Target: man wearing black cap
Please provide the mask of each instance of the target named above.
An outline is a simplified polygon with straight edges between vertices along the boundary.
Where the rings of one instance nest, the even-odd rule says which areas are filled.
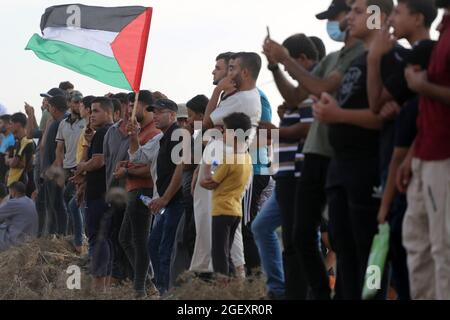
[[[155,224],[149,239],[150,255],[155,275],[156,285],[161,294],[165,293],[169,289],[171,256],[175,237],[178,224],[183,213],[181,182],[182,184],[183,164],[181,163],[176,164],[172,158],[172,151],[182,140],[172,141],[172,136],[175,130],[179,129],[177,122],[177,115],[178,107],[176,103],[168,99],[160,99],[153,103],[149,110],[154,113],[154,120],[156,127],[162,131],[163,135],[159,142],[159,149],[156,161],[156,186],[159,197],[150,203],[149,208],[153,213],[157,214]],[[137,163],[144,163],[148,164],[149,160],[153,163],[155,155],[155,147],[146,145],[139,148],[139,144],[136,138],[137,129],[135,123],[130,123],[129,130],[132,134],[130,142],[130,160]],[[163,214],[158,214],[163,208],[165,210]]]
[[[295,243],[301,261],[305,267],[306,277],[312,290],[312,297],[316,299],[330,299],[330,291],[327,273],[317,242],[317,233],[326,203],[325,184],[329,161],[333,154],[328,137],[328,125],[320,123],[316,118],[311,126],[303,148],[304,158],[302,174],[297,187],[297,199],[294,232]],[[335,0],[327,11],[317,15],[317,19],[328,20],[327,28],[330,38],[340,42],[345,41],[345,45],[341,51],[331,53],[325,57],[312,73],[301,66],[295,59],[291,58],[288,50],[268,38],[264,45],[264,51],[269,61],[269,69],[273,72],[274,78],[281,93],[286,101],[291,101],[294,105],[299,104],[307,98],[309,94],[320,95],[324,92],[335,93],[341,84],[344,75],[355,58],[359,56],[364,50],[361,42],[348,35],[346,28],[346,16],[350,9],[344,0],[340,1]],[[278,65],[280,61],[299,84],[299,87],[292,86],[282,73]],[[286,293],[288,297],[293,295],[288,288]],[[279,190],[278,194],[286,194],[284,190]]]

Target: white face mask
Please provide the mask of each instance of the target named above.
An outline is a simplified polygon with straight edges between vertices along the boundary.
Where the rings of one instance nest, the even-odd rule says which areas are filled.
[[[340,23],[337,21],[328,21],[327,24],[327,31],[330,38],[335,41],[340,42],[344,42],[346,37],[346,31],[342,31],[340,28]]]

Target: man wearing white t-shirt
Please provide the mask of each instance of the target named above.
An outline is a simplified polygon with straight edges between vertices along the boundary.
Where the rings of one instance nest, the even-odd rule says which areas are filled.
[[[235,112],[242,112],[249,116],[254,128],[250,140],[254,137],[259,122],[261,117],[261,100],[260,95],[256,87],[256,83],[261,67],[261,58],[255,53],[238,53],[233,55],[232,60],[229,61],[229,66],[228,75],[220,81],[214,91],[206,110],[203,122],[203,129],[209,129],[215,127],[221,127],[223,124],[223,118]],[[192,271],[207,271],[203,270],[210,261],[210,242],[206,238],[197,236],[191,267]],[[207,234],[211,233],[205,228],[210,228],[210,213],[207,206],[194,206],[196,226],[203,228],[200,234],[197,230],[197,235]],[[240,229],[238,229],[231,253],[232,257],[233,263],[240,273],[244,272],[241,268],[245,262],[243,254],[243,245]],[[194,203],[209,195],[197,184],[194,190]],[[199,179],[202,174],[202,165],[199,170]]]

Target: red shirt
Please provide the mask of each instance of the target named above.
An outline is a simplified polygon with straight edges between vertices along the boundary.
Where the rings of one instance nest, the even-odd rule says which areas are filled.
[[[420,159],[426,161],[442,161],[450,158],[450,104],[446,105],[440,102],[427,97],[422,96],[420,100],[418,122],[418,135],[416,139],[415,150],[415,156]],[[445,15],[443,19],[440,37],[433,51],[428,71],[428,79],[431,83],[446,87],[450,89],[450,15]]]
[[[149,189],[153,189],[153,182],[151,178],[128,177],[126,181],[126,188],[127,192],[142,188]],[[154,137],[162,132],[155,127],[154,123],[152,122],[146,126],[142,128],[138,136],[140,145],[144,145]],[[134,168],[138,168],[143,167],[146,165],[136,164],[129,162],[127,169]]]

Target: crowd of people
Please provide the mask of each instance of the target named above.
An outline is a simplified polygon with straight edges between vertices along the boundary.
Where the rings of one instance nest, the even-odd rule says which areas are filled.
[[[373,239],[380,224],[390,224],[390,247],[388,259],[375,299],[385,299],[394,292],[397,299],[450,299],[450,4],[449,0],[363,0],[333,0],[329,8],[316,17],[326,21],[330,39],[342,43],[342,49],[328,54],[321,39],[301,33],[293,35],[280,44],[268,36],[263,43],[263,51],[277,87],[284,100],[277,110],[280,120],[279,127],[272,123],[272,108],[266,95],[256,86],[263,62],[259,54],[251,52],[227,52],[218,54],[213,72],[214,91],[209,98],[201,93],[181,105],[159,92],[120,93],[101,96],[84,95],[67,81],[43,94],[42,116],[38,125],[33,106],[26,104],[24,112],[1,116],[0,177],[0,251],[35,237],[72,236],[75,252],[86,255],[95,290],[100,290],[132,280],[138,298],[165,293],[176,284],[177,276],[188,270],[205,281],[217,281],[226,287],[231,280],[242,281],[248,276],[266,275],[267,298],[295,300],[361,299]],[[444,10],[439,41],[431,41],[430,30],[440,8]],[[369,23],[375,5],[380,25],[372,29]],[[405,39],[411,48],[402,47],[398,41]]]

